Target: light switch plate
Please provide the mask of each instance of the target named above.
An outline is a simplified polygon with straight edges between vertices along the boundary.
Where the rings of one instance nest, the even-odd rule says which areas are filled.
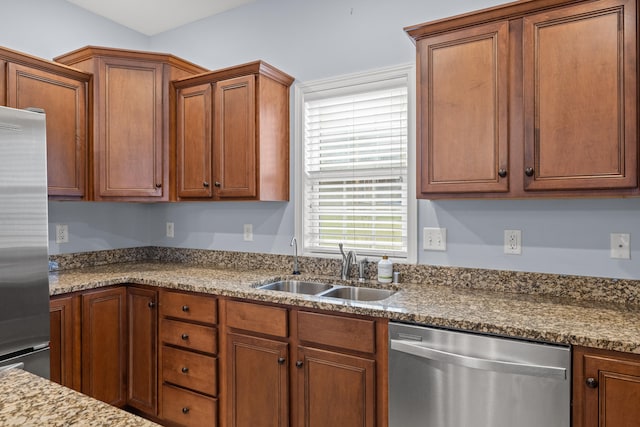
[[[439,228],[425,227],[423,230],[423,246],[424,250],[439,251],[446,251],[446,228]]]

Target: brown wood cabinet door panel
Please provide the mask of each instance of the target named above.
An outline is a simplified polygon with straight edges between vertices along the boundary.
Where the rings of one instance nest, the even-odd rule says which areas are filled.
[[[153,416],[157,415],[157,353],[158,322],[157,313],[157,291],[153,290],[134,287],[127,288],[128,336],[127,404],[145,413]]]
[[[215,427],[218,425],[217,418],[217,399],[208,397],[186,390],[164,384],[163,387],[163,418],[181,426],[192,427]]]
[[[524,181],[526,190],[553,190],[631,188],[637,186],[637,161],[636,16],[635,2],[627,0],[605,0],[562,8],[525,17],[523,22],[525,114],[525,168],[531,168]]]
[[[163,381],[213,396],[217,396],[217,358],[166,346],[163,348],[162,363]]]
[[[127,362],[126,351],[126,288],[120,287],[88,292],[81,295],[82,303],[82,392],[90,396],[115,406],[123,406],[126,402],[126,369]]]
[[[228,344],[228,363],[229,367],[227,397],[229,408],[228,414],[230,427],[289,427],[288,359],[288,343],[235,334],[227,334]]]
[[[300,311],[297,316],[298,322],[298,336],[299,340],[309,343],[313,343],[357,351],[371,353],[375,353],[376,349],[375,340],[375,322],[371,320],[359,319],[323,314]]]
[[[172,317],[189,321],[213,324],[217,323],[217,298],[191,293],[167,291],[163,291],[161,295],[161,316]]]
[[[509,29],[507,21],[484,25],[422,40],[417,43],[419,81],[418,104],[419,108],[418,149],[419,193],[454,192],[495,192],[508,190],[508,179],[500,176],[499,171],[508,168],[508,91]]]
[[[358,427],[374,427],[376,423],[376,384],[375,361],[358,357],[304,347],[298,347],[298,359],[303,363],[299,368],[297,393],[299,417],[297,427],[320,427],[329,426]]]
[[[227,310],[226,323],[228,327],[280,337],[288,337],[288,313],[286,309],[282,307],[265,306],[248,302],[227,301]]]
[[[215,116],[214,151],[216,186],[216,195],[221,198],[229,197],[238,198],[255,198],[257,194],[256,172],[257,162],[255,126],[257,121],[255,105],[256,101],[255,76],[251,75],[221,81],[216,83],[214,112]]]
[[[73,387],[73,354],[74,338],[73,327],[74,323],[72,305],[72,297],[51,298],[50,305],[50,380],[71,388]]]
[[[101,98],[98,124],[93,124],[100,126],[95,155],[99,175],[97,192],[99,196],[163,197],[163,137],[162,133],[163,117],[163,67],[161,63],[112,59],[100,59],[100,94]]]
[[[179,90],[177,96],[177,161],[178,197],[185,198],[211,198],[213,185],[212,178],[212,101],[212,84],[205,84]]]
[[[638,425],[640,417],[640,360],[636,356],[633,361],[626,355],[614,352],[596,351],[590,354],[589,350],[580,349],[574,353],[577,359],[574,364],[578,371],[574,373],[576,380],[574,384],[575,401],[574,406],[582,413],[574,414],[574,421],[577,427],[630,427]],[[589,387],[586,382],[596,380],[595,386]]]
[[[29,107],[44,108],[46,115],[47,158],[47,171],[49,195],[56,196],[84,197],[86,185],[87,127],[87,88],[86,83],[48,72],[13,63],[8,63],[8,75],[7,106],[22,109]]]

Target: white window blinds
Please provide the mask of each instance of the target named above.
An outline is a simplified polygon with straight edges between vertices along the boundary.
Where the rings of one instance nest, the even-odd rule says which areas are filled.
[[[408,236],[407,223],[407,199],[408,91],[406,78],[396,78],[327,91],[316,92],[304,99],[304,191],[303,223],[305,252],[336,252],[340,241],[347,248],[357,250],[358,254],[380,255],[385,254],[400,258],[407,257]]]

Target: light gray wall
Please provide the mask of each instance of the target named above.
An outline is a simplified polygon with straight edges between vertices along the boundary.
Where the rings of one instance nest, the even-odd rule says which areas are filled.
[[[328,0],[317,2],[294,0],[260,0],[242,7],[151,38],[147,38],[83,11],[61,0],[12,0],[3,2],[11,8],[13,16],[0,31],[0,44],[40,56],[50,57],[87,44],[166,51],[213,69],[262,58],[290,74],[300,82],[414,61],[414,47],[403,31],[403,27],[497,4],[502,0],[468,0],[453,2],[434,0],[399,0],[388,2]],[[640,223],[640,199],[584,199],[576,200],[443,201],[418,203],[419,229],[418,248],[422,246],[421,231],[424,226],[446,227],[448,232],[448,252],[426,252],[418,249],[419,262],[438,265],[466,266],[640,279],[639,249]],[[293,192],[291,203],[190,203],[153,205],[50,202],[51,237],[55,223],[68,223],[72,242],[62,245],[50,244],[53,253],[136,246],[150,244],[171,246],[279,253],[290,253],[289,241],[294,231]],[[610,232],[631,232],[632,260],[610,260],[608,244]],[[516,228],[523,232],[523,251],[521,256],[503,255],[503,230]],[[254,224],[254,242],[245,242],[241,233],[244,223]],[[175,238],[164,237],[166,221],[175,222]],[[292,141],[292,159],[296,149]]]

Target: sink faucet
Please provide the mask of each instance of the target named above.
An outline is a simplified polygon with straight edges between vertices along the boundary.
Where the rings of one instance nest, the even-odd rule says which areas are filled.
[[[300,275],[298,260],[297,245],[297,241],[295,237],[295,235],[290,242],[290,246],[294,247],[294,261],[293,270],[292,274],[296,275]]]
[[[342,257],[341,280],[347,280],[350,276],[350,269],[352,264],[356,262],[356,253],[353,251],[349,251],[346,255],[343,249],[343,244],[339,243],[339,247]]]

